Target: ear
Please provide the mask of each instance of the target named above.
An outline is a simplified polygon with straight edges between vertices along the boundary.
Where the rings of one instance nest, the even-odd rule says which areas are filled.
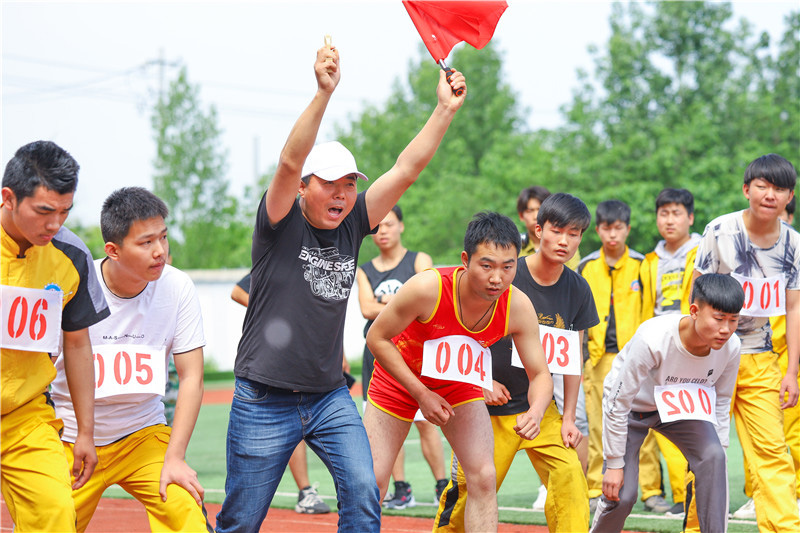
[[[402,234],[404,231],[404,224],[401,220],[401,222],[399,222],[399,232]]]
[[[469,260],[468,255],[466,251],[462,251],[461,254],[461,258],[463,266],[466,268],[468,265]]]
[[[299,186],[298,192],[301,198],[305,196],[304,195],[307,185],[306,187],[306,183],[301,180]]]
[[[104,251],[108,257],[115,261],[119,261],[119,251],[120,247],[116,243],[110,242],[106,242],[104,246]]]
[[[12,190],[8,187],[2,187],[2,206],[7,208],[13,210],[16,204],[16,197]]]
[[[698,304],[694,302],[690,304],[689,311],[691,318],[696,320],[699,308]]]
[[[694,221],[694,213],[690,213],[688,216],[688,219],[690,223],[690,226],[693,225]]]
[[[534,228],[534,233],[536,237],[536,238],[541,240],[543,232],[543,230],[542,226],[537,223]]]
[[[749,188],[750,188],[749,184],[743,184],[743,188],[742,188],[745,198],[749,200]]]

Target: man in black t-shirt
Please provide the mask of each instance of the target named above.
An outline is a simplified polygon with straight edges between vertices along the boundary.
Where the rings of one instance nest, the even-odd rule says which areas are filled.
[[[437,90],[438,103],[426,125],[401,153],[395,165],[365,192],[357,193],[356,179],[366,177],[358,171],[353,155],[337,141],[314,145],[324,112],[340,78],[338,49],[327,45],[318,50],[314,67],[318,91],[294,126],[281,153],[276,172],[258,207],[252,247],[251,292],[234,369],[236,383],[228,427],[226,497],[217,519],[217,532],[257,530],[263,521],[293,450],[302,439],[324,462],[335,479],[339,509],[339,531],[376,532],[380,530],[380,502],[367,437],[357,409],[350,396],[342,372],[343,331],[347,301],[355,277],[358,249],[364,237],[377,225],[430,161],[467,93],[456,96],[453,90],[466,87],[463,75],[455,71],[448,82],[442,73]]]

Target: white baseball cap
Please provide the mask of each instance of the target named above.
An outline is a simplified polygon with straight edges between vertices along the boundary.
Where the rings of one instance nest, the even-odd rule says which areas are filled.
[[[354,157],[347,148],[337,141],[332,141],[315,145],[309,154],[303,166],[301,177],[305,178],[313,174],[326,181],[335,181],[345,176],[354,174],[363,179],[368,180],[367,176],[358,171]]]

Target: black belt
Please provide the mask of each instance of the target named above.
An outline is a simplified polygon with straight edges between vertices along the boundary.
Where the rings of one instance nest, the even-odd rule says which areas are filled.
[[[632,415],[640,420],[650,417],[659,413],[658,412],[657,410],[655,411],[645,412],[641,412],[631,411],[630,415]]]

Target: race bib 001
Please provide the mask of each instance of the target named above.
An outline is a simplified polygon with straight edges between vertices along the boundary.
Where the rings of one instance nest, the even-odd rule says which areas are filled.
[[[560,329],[539,324],[539,334],[548,368],[552,374],[580,375],[582,359],[580,351],[580,339],[578,331]],[[520,356],[512,340],[512,355],[511,362],[512,366],[523,368]]]
[[[96,387],[95,392],[95,398],[102,398],[124,394],[151,394],[164,395],[166,384],[166,352],[164,347],[118,344],[93,345]]]
[[[2,285],[0,289],[0,313],[2,313],[2,328],[0,328],[0,345],[5,348],[36,352],[58,353],[60,341],[63,295],[61,291],[55,290],[35,289]]]
[[[781,316],[786,314],[785,300],[786,288],[785,276],[781,275],[772,276],[764,278],[754,278],[731,273],[732,277],[742,285],[745,297],[744,304],[740,314],[744,316],[761,317]]]
[[[425,341],[423,345],[423,357],[421,374],[425,376],[443,380],[456,381],[477,385],[492,391],[492,366],[490,349],[482,346],[471,337],[458,335],[454,335]]]
[[[716,424],[716,393],[714,387],[707,387],[697,384],[686,383],[654,387],[654,396],[662,424],[678,420],[703,420]]]

